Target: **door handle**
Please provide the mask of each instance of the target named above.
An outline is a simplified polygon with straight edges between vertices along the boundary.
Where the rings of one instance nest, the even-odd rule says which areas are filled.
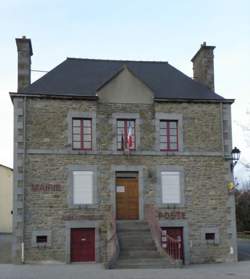
[[[87,240],[84,238],[81,239],[82,243],[83,242]]]

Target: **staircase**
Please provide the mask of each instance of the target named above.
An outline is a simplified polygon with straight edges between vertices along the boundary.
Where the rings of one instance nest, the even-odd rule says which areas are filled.
[[[117,221],[117,233],[119,241],[120,247],[120,252],[119,257],[114,267],[115,268],[163,268],[172,267],[173,265],[170,260],[167,256],[162,256],[157,250],[154,242],[151,235],[150,229],[147,222],[143,221]]]

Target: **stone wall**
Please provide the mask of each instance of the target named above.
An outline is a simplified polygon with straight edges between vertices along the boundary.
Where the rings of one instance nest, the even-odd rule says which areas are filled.
[[[177,209],[185,213],[184,220],[188,228],[186,247],[189,252],[187,262],[196,263],[200,262],[233,260],[234,256],[229,254],[232,241],[228,233],[229,224],[227,203],[229,198],[226,185],[227,181],[228,167],[224,164],[220,104],[168,103],[157,103],[153,105],[131,104],[97,104],[93,101],[44,99],[29,98],[27,104],[27,142],[25,174],[25,196],[24,203],[25,225],[25,261],[55,260],[65,262],[67,258],[66,239],[66,222],[70,220],[85,221],[89,220],[96,221],[99,238],[98,249],[100,255],[99,260],[104,261],[106,257],[105,242],[107,238],[107,220],[114,208],[114,174],[113,170],[115,166],[142,166],[143,202],[156,201],[158,180],[157,169],[161,166],[181,166],[184,170],[184,206]],[[70,208],[68,203],[69,181],[69,165],[97,165],[97,180],[98,204],[91,208]],[[154,118],[156,112],[178,113],[183,115],[183,152],[175,152],[170,154],[160,153],[155,150],[155,122]],[[69,111],[84,112],[96,112],[97,138],[97,150],[93,152],[72,151],[71,147],[68,142],[68,134],[69,124],[67,118]],[[112,114],[117,112],[132,113],[140,113],[140,145],[137,151],[128,156],[121,153],[114,153],[112,148],[114,135]],[[44,248],[32,247],[32,231],[47,230],[51,232],[51,246]],[[206,227],[217,228],[219,235],[219,243],[215,245],[209,245],[202,240],[202,233]],[[173,224],[173,220],[169,220],[162,216],[167,212],[175,212],[176,208],[160,207],[161,219],[167,224]],[[56,190],[47,189],[40,191],[36,191],[36,185],[45,185],[52,184],[61,186]]]

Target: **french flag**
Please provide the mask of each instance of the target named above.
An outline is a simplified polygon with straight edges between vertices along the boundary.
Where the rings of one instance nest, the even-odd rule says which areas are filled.
[[[133,142],[132,137],[132,128],[130,124],[129,124],[127,136],[127,147],[128,149],[132,149]]]

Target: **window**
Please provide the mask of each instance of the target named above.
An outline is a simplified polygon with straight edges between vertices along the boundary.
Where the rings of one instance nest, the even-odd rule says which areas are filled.
[[[218,226],[210,226],[202,228],[201,232],[202,238],[202,242],[207,245],[215,245],[219,244],[219,230]]]
[[[74,171],[73,174],[73,204],[77,205],[78,204],[93,204],[93,172],[91,171]]]
[[[88,118],[73,118],[72,121],[72,143],[73,149],[86,150],[92,150],[92,119]]]
[[[31,238],[32,243],[32,247],[43,248],[47,247],[51,247],[51,231],[47,230],[35,230],[33,231],[32,232],[32,240]]]
[[[180,172],[172,171],[163,171],[165,172],[161,172],[161,186],[162,192],[161,190],[162,196],[162,203],[165,204],[177,204],[181,203],[180,183]]]
[[[125,119],[127,120],[121,119],[117,119],[117,127],[116,125],[117,133],[117,150],[123,150],[127,149],[134,150],[136,149],[135,142],[136,144],[135,133],[135,120],[133,119]]]
[[[176,120],[160,120],[160,150],[163,151],[178,151],[178,121]]]
[[[214,242],[215,238],[215,233],[205,233],[205,239],[208,240],[213,240]]]
[[[36,238],[36,243],[47,243],[47,235],[37,235]]]

